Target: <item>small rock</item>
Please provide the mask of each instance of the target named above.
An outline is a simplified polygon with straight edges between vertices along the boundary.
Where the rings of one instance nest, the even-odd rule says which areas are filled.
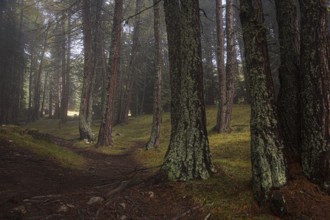
[[[75,206],[71,204],[66,204],[67,207],[71,208],[75,208]]]
[[[129,218],[125,215],[124,215],[120,217],[120,220],[125,220]]]
[[[91,197],[87,203],[89,205],[99,204],[103,203],[104,199],[101,197]]]
[[[57,211],[57,212],[61,212],[65,213],[69,211],[69,207],[67,205],[63,204],[62,204]]]
[[[26,214],[27,212],[27,211],[24,205],[20,205],[22,206],[19,206],[13,209],[14,212],[21,214]]]
[[[126,209],[126,204],[124,203],[119,203],[120,207],[123,207],[121,208]]]
[[[154,196],[154,192],[150,191],[148,192],[149,198],[154,198],[155,194]]]

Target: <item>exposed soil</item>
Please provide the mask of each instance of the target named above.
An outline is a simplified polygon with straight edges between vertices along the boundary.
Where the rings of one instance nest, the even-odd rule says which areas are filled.
[[[46,219],[118,219],[190,219],[208,219],[208,213],[203,210],[203,206],[195,203],[190,199],[178,195],[178,188],[182,184],[161,183],[157,184],[148,169],[141,167],[132,157],[133,151],[123,155],[113,156],[101,154],[95,151],[77,148],[73,147],[70,142],[56,138],[52,138],[54,142],[60,145],[78,153],[88,160],[88,169],[81,171],[64,168],[51,161],[34,154],[7,141],[0,141],[0,219],[29,219],[33,220]]]

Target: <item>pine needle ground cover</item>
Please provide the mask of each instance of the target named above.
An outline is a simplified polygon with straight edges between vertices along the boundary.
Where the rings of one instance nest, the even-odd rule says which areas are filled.
[[[217,172],[212,178],[204,181],[194,181],[186,183],[175,183],[175,187],[179,192],[179,196],[193,198],[198,204],[203,204],[203,208],[210,212],[212,219],[273,219],[268,210],[260,209],[254,201],[250,185],[251,175],[250,150],[249,144],[250,140],[250,131],[249,127],[250,113],[250,107],[247,105],[234,105],[233,114],[231,125],[232,131],[229,133],[219,134],[212,131],[215,124],[217,110],[215,106],[207,107],[207,126],[211,151],[214,165],[215,165]],[[150,134],[152,120],[152,116],[148,115],[130,118],[128,124],[114,126],[113,134],[114,146],[111,148],[100,148],[96,149],[92,143],[87,144],[83,141],[78,140],[78,121],[69,121],[65,124],[61,124],[56,120],[42,120],[28,125],[28,127],[37,129],[41,132],[45,132],[66,139],[74,140],[76,147],[90,148],[90,150],[113,155],[123,154],[133,150],[135,159],[144,167],[156,172],[158,167],[161,166],[169,142],[171,127],[169,113],[164,113],[162,119],[160,148],[146,151],[145,146]],[[98,130],[98,124],[99,123],[95,122],[92,130],[96,133]]]

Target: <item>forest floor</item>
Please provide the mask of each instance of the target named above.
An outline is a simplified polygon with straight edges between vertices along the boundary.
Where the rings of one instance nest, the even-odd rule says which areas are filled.
[[[82,156],[86,161],[85,170],[77,170],[65,168],[30,151],[14,145],[16,141],[0,140],[0,219],[121,219],[207,219],[208,213],[203,212],[203,205],[194,203],[191,198],[180,197],[177,191],[181,184],[156,183],[148,171],[139,165],[132,156],[133,151],[120,155],[108,155],[89,150],[74,147],[70,142],[57,138],[51,137],[52,141],[61,146]],[[145,146],[134,146],[138,149]]]
[[[229,219],[266,220],[281,219],[273,214],[270,207],[259,207],[254,200],[251,188],[251,169],[249,143],[250,138],[249,121],[250,110],[248,106],[236,105],[233,113],[232,132],[227,134],[217,134],[212,132],[213,123],[208,124],[210,147],[217,172],[211,179],[186,182],[164,182],[156,174],[164,158],[170,135],[170,121],[169,114],[164,114],[161,130],[161,145],[158,149],[145,151],[144,147],[150,133],[151,115],[131,118],[128,124],[115,127],[113,131],[115,145],[111,148],[95,148],[93,144],[78,140],[77,121],[73,119],[62,125],[56,120],[43,119],[25,126],[0,126],[0,219],[58,220],[93,219],[115,219],[180,220],[188,219],[197,220],[216,220]],[[283,219],[322,220],[330,219],[330,197],[324,193],[315,185],[306,180],[298,167],[291,166],[292,170],[289,184],[280,190],[286,201],[286,213],[276,213]],[[207,108],[207,119],[210,123],[216,119],[216,108]],[[98,130],[96,122],[92,130]]]

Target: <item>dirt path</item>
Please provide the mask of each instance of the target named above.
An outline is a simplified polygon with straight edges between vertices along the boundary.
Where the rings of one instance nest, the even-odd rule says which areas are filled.
[[[54,142],[83,156],[88,162],[88,169],[80,171],[64,168],[51,161],[40,157],[9,142],[0,142],[0,219],[29,219],[33,220],[44,219],[123,219],[207,219],[202,207],[195,204],[188,198],[178,196],[177,190],[182,184],[177,183],[151,184],[150,173],[141,167],[132,157],[133,151],[123,155],[107,155],[92,151],[72,147],[71,143],[62,139],[53,138]]]

